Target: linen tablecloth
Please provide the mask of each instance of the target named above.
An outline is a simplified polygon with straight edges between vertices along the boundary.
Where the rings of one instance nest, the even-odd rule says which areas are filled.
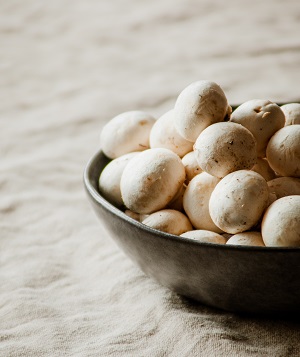
[[[84,192],[82,180],[83,169],[91,155],[100,147],[99,134],[104,124],[117,114],[129,110],[145,110],[158,117],[174,106],[176,98],[182,89],[192,82],[201,79],[213,80],[222,86],[230,103],[234,104],[258,97],[279,102],[300,100],[300,7],[298,1],[225,1],[194,0],[180,1],[94,0],[9,1],[1,0],[0,51],[0,112],[1,128],[0,153],[0,356],[268,356],[300,356],[300,322],[295,320],[240,315],[224,312],[195,303],[168,290],[144,275],[115,244],[92,211]]]

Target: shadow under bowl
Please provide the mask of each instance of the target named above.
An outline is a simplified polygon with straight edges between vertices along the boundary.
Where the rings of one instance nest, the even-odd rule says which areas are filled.
[[[93,208],[97,215],[121,249],[140,267],[145,274],[153,278],[162,285],[167,287],[182,295],[186,296],[207,305],[228,311],[248,313],[282,315],[291,315],[300,314],[300,248],[257,247],[222,245],[207,243],[203,243],[158,231],[132,219],[111,204],[99,194],[98,183],[100,173],[109,161],[100,150],[89,161],[84,172],[84,183],[87,194]]]

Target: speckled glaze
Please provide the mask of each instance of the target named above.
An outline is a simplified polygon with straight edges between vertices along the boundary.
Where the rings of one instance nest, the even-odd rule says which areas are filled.
[[[109,160],[99,151],[92,158],[87,165],[84,174],[84,184],[89,199],[96,214],[109,231],[111,236],[125,253],[143,270],[145,274],[153,278],[161,284],[181,294],[196,300],[204,304],[229,311],[249,313],[268,314],[300,315],[300,248],[275,248],[236,246],[202,243],[189,239],[185,239],[152,229],[132,219],[109,203],[98,192],[98,180],[100,173]]]

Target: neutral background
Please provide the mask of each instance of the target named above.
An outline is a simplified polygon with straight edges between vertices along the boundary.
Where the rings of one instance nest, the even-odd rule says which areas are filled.
[[[193,303],[167,290],[145,276],[117,247],[97,220],[88,203],[83,189],[82,174],[86,162],[99,147],[99,134],[104,124],[112,117],[124,111],[136,109],[148,111],[157,117],[173,106],[179,92],[190,83],[199,79],[210,79],[220,84],[233,104],[256,98],[263,98],[278,101],[300,100],[300,8],[299,1],[196,1],[91,0],[11,1],[0,0],[0,7],[0,126],[0,356],[151,356],[300,356],[300,323],[276,318],[272,319],[240,316],[219,311]]]

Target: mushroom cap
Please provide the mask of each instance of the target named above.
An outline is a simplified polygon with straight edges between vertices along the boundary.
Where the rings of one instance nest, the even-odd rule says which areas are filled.
[[[270,186],[269,189],[269,195],[268,206],[269,206],[275,201],[280,197],[277,197],[276,193],[271,191]]]
[[[100,135],[100,143],[102,150],[107,157],[113,159],[130,152],[141,151],[145,150],[149,148],[149,133],[156,119],[149,114],[141,111],[129,111],[118,115],[110,120],[103,128]]]
[[[164,209],[150,214],[147,218],[142,221],[142,223],[150,227],[170,234],[179,235],[187,231],[192,230],[192,226],[188,218],[182,213],[178,211],[170,209]]]
[[[223,236],[226,241],[226,243],[229,239],[229,238],[233,236],[233,234],[225,233],[220,234]]]
[[[101,174],[99,178],[99,190],[103,197],[107,199],[109,202],[118,207],[120,207],[123,205],[123,201],[121,195],[120,185],[121,177],[125,168],[129,162],[132,158],[139,154],[138,152],[134,152],[127,154],[123,155],[113,160],[106,165]]]
[[[250,169],[258,173],[265,178],[266,181],[269,181],[275,178],[276,176],[275,172],[273,171],[268,162],[265,158],[257,158],[257,163]]]
[[[214,176],[221,178],[234,171],[245,169],[251,169],[257,161],[256,146],[256,142],[251,132],[242,125],[231,122],[222,122],[211,125],[202,132],[194,145],[194,149],[198,163],[202,170]]]
[[[210,230],[194,230],[192,231],[188,231],[180,235],[180,236],[184,238],[188,238],[199,241],[199,242],[204,243],[226,244],[226,239],[221,235],[217,233],[209,231]]]
[[[290,125],[284,127],[275,133],[270,140],[266,150],[267,158],[270,166],[277,174],[281,176],[285,176],[300,177],[300,125]]]
[[[137,221],[141,222],[149,216],[150,215],[144,214],[140,214],[127,209],[124,212],[127,216]]]
[[[216,186],[211,195],[209,203],[209,213],[214,223],[225,232],[235,234],[248,230],[260,221],[260,219],[269,202],[269,191],[267,183],[263,177],[254,171],[248,170],[239,170],[224,177]]]
[[[141,216],[140,214],[127,209],[124,213],[129,217],[137,221],[140,221],[140,216]]]
[[[194,177],[202,172],[202,170],[199,165],[194,151],[192,151],[188,153],[182,158],[182,162],[185,168],[186,174],[186,184],[188,184]]]
[[[214,82],[203,80],[192,83],[180,93],[176,101],[174,109],[175,119],[175,126],[180,135],[191,142],[195,142],[200,133],[211,124],[222,121],[228,113],[229,109],[228,103],[225,94],[219,85]]]
[[[283,112],[278,105],[268,100],[255,99],[246,102],[239,106],[231,115],[230,121],[240,124],[247,128],[252,133],[256,140],[257,144],[257,153],[258,157],[265,157],[266,148],[269,140],[274,133],[284,126],[285,122],[285,117]]]
[[[226,244],[233,245],[253,246],[265,246],[264,242],[263,241],[262,236],[260,232],[250,231],[248,232],[244,232],[236,234],[230,237],[226,243]]]
[[[186,190],[186,186],[184,183],[179,189],[178,191],[165,208],[172,209],[179,211],[183,211],[183,197]]]
[[[201,230],[205,230],[212,231],[217,233],[221,233],[222,231],[212,220],[209,211],[209,202],[211,194],[216,186],[220,180],[217,178],[205,172],[202,172],[191,180],[187,188],[183,197],[183,206],[186,213],[195,228]]]
[[[274,179],[267,182],[270,192],[274,193],[278,199],[286,196],[295,195],[300,195],[300,180],[299,178],[289,177],[279,177]]]
[[[174,124],[174,110],[172,109],[167,112],[158,119],[153,126],[150,133],[150,148],[165,148],[170,150],[182,157],[193,149],[193,143],[183,138],[177,131]]]
[[[287,196],[279,199],[269,206],[264,215],[262,222],[262,236],[266,246],[300,246],[300,195],[295,195],[293,196]]]
[[[291,125],[300,124],[300,103],[290,103],[281,106],[281,110],[282,110],[285,116],[285,125]]]
[[[124,170],[121,179],[121,192],[124,203],[127,208],[138,213],[149,214],[162,209],[169,203],[181,187],[185,179],[185,170],[180,158],[170,150],[161,148],[145,150],[131,160]]]

